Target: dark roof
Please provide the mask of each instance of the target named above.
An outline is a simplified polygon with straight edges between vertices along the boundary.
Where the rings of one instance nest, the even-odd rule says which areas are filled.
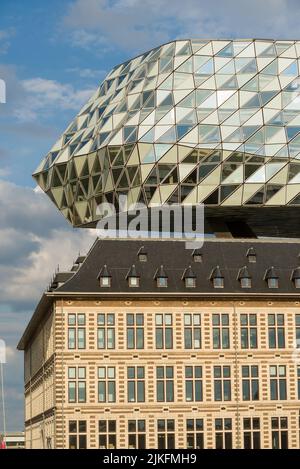
[[[245,294],[238,280],[238,274],[245,261],[245,256],[250,248],[254,248],[257,255],[257,263],[247,265],[248,272],[252,279],[252,285],[251,292],[258,294],[271,293],[265,281],[267,272],[280,275],[280,288],[271,295],[282,293],[298,293],[291,281],[291,274],[297,266],[300,243],[281,240],[272,241],[258,240],[245,241],[237,240],[205,240],[201,250],[204,259],[203,263],[194,263],[191,269],[193,274],[197,276],[197,288],[189,293],[181,281],[183,274],[189,267],[191,251],[187,249],[184,241],[174,240],[120,240],[99,239],[94,244],[85,260],[80,267],[69,280],[55,291],[55,295],[74,294],[78,293],[102,295],[103,291],[97,279],[99,271],[104,265],[109,266],[109,271],[112,277],[112,286],[105,294],[127,294],[131,295],[157,293],[156,286],[153,279],[159,265],[163,265],[164,269],[168,274],[168,288],[159,294],[175,293],[190,294],[196,293],[200,295],[213,293],[217,295],[241,293]],[[212,274],[219,274],[226,279],[226,285],[222,292],[215,290],[210,280]],[[129,274],[140,276],[142,281],[140,287],[134,291],[128,287],[126,279]],[[139,264],[137,273],[135,263],[137,253],[142,246],[147,251],[148,262]]]
[[[136,266],[133,264],[128,271],[126,275],[126,279],[130,278],[139,277],[140,277],[140,276],[137,271]]]
[[[211,279],[220,278],[224,278],[224,275],[223,275],[219,266],[215,266],[217,267],[214,267],[211,273],[210,278]]]
[[[239,271],[238,276],[238,280],[239,280],[243,278],[251,278],[251,274],[250,276],[248,268],[249,267],[246,266],[242,267]]]
[[[254,248],[253,247],[252,245],[247,251],[246,256],[256,256],[256,252]]]
[[[79,255],[76,260],[75,263],[76,264],[82,264],[84,261],[86,256],[81,256]]]
[[[182,279],[191,278],[195,278],[197,277],[195,273],[193,271],[191,267],[192,266],[188,266],[184,271],[182,277]]]
[[[300,293],[295,287],[293,280],[293,272],[298,269],[300,243],[296,241],[278,240],[244,240],[206,239],[201,249],[203,263],[193,263],[192,272],[197,278],[196,287],[189,290],[182,281],[183,273],[189,271],[189,265],[191,258],[191,251],[187,249],[184,241],[176,240],[102,240],[98,239],[93,245],[87,256],[80,256],[84,259],[76,272],[72,272],[63,285],[44,294],[19,344],[19,348],[23,348],[40,321],[41,317],[46,314],[52,301],[51,297],[89,296],[96,297],[158,297],[176,296],[181,295],[185,297],[226,297],[277,297],[290,296],[299,297]],[[257,255],[257,262],[247,266],[248,272],[251,277],[251,287],[245,291],[240,284],[238,276],[245,261],[245,256],[251,247]],[[127,279],[128,274],[134,273],[133,266],[136,261],[137,254],[142,245],[147,253],[148,263],[139,263],[137,275],[141,277],[140,287],[133,289],[129,287]],[[168,285],[164,290],[159,289],[154,279],[155,272],[161,264],[168,275]],[[108,267],[112,279],[110,288],[102,288],[97,277],[104,265]],[[272,266],[276,274],[280,276],[279,289],[270,291],[265,280]],[[226,282],[223,289],[215,289],[210,278],[217,265]]]
[[[266,280],[273,278],[279,279],[279,275],[273,265],[272,267],[268,268],[265,273],[264,278]]]
[[[107,277],[111,277],[111,275],[108,269],[106,263],[101,269],[97,277],[98,281],[100,278]]]
[[[137,254],[140,255],[147,255],[147,250],[146,252],[145,246],[141,246],[138,251]]]
[[[168,276],[165,271],[163,265],[161,265],[156,271],[154,277],[154,279],[161,278],[168,278]]]
[[[292,277],[293,280],[298,279],[300,278],[300,267],[297,267],[297,268],[293,270]]]
[[[73,276],[74,272],[73,270],[69,272],[57,272],[54,276],[49,287],[49,290],[54,290],[58,288],[61,284],[63,284]]]

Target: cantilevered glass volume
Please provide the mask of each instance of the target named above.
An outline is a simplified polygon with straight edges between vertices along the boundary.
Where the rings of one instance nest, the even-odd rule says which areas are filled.
[[[147,205],[176,203],[196,205],[203,202],[211,216],[246,220],[250,225],[259,225],[258,234],[280,233],[298,237],[300,228],[297,217],[300,200],[300,82],[299,71],[300,41],[251,40],[178,40],[161,46],[115,67],[109,74],[38,167],[34,176],[40,187],[46,192],[66,218],[75,226],[92,226],[100,217],[96,212],[98,205],[103,202],[113,203],[118,211],[120,195],[126,195],[130,204],[141,202]],[[283,212],[290,222],[283,227],[281,222]]]

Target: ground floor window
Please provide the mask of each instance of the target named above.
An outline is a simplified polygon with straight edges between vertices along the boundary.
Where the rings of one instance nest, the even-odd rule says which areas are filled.
[[[70,421],[69,422],[69,449],[86,449],[87,447],[87,422],[83,420],[75,421],[77,420],[72,420]]]
[[[232,449],[232,419],[230,418],[217,418],[219,419],[215,419],[215,445],[216,449]]]
[[[186,433],[187,449],[203,449],[204,447],[204,428],[203,419],[187,419],[186,422]]]
[[[116,420],[99,420],[98,424],[99,436],[99,449],[116,449],[116,443],[117,439],[116,434]]]
[[[175,420],[173,419],[159,419],[157,422],[157,427],[158,445],[158,449],[174,449],[175,447]]]
[[[271,418],[272,440],[272,449],[288,449],[288,418],[286,417],[273,417]]]
[[[255,417],[251,418],[244,418],[243,421],[243,431],[244,449],[260,449],[260,419],[258,418]]]
[[[128,423],[128,448],[131,449],[145,449],[146,447],[146,425],[145,420],[129,420]]]

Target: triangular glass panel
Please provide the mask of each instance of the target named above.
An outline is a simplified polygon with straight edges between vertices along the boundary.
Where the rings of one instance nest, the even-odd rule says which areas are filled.
[[[220,130],[218,126],[206,125],[200,125],[199,128],[199,142],[206,143],[218,142],[221,140],[220,131]]]
[[[298,74],[298,70],[297,61],[295,61],[287,67],[287,68],[282,71],[280,75],[283,76],[297,76]]]
[[[192,152],[185,157],[182,161],[182,163],[195,163],[195,165],[198,161],[198,152],[197,150],[193,150]]]
[[[236,185],[225,185],[221,186],[220,191],[220,202],[224,201],[227,197],[233,193],[239,186],[238,184]]]
[[[286,127],[287,139],[290,140],[294,138],[300,131],[300,127],[295,126],[291,127],[287,126],[289,127]]]
[[[258,108],[260,107],[260,103],[259,96],[257,93],[257,95],[253,97],[242,106],[242,108]]]
[[[191,49],[190,44],[188,41],[176,54],[177,56],[188,55],[192,54],[192,50]]]
[[[278,75],[278,62],[276,58],[273,62],[263,69],[262,73],[264,74],[271,75]]]
[[[187,186],[181,185],[180,198],[180,199],[182,203],[185,199],[190,193],[193,189],[193,186]]]
[[[224,48],[219,51],[216,55],[218,57],[233,57],[234,55],[234,53],[233,44],[231,43]]]
[[[172,165],[158,165],[158,167],[159,181],[162,182],[171,172],[174,168],[174,166]]]
[[[146,185],[149,185],[158,184],[158,178],[157,171],[156,167],[154,168],[153,168],[151,172],[147,178],[145,182]]]
[[[176,135],[175,126],[174,126],[171,128],[156,141],[159,143],[172,143],[176,141],[177,139]]]
[[[214,192],[207,197],[203,202],[204,205],[217,205],[219,202],[219,188],[217,188]]]
[[[112,173],[115,185],[116,185],[119,178],[121,174],[122,170],[122,168],[118,168],[116,169],[112,169]]]
[[[197,183],[197,176],[198,172],[197,169],[195,169],[184,179],[183,183],[186,184],[191,184],[196,185]]]
[[[214,164],[210,163],[212,164],[206,164],[200,165],[200,167],[198,169],[198,182],[200,182],[211,172],[218,166],[218,164]]]
[[[263,188],[259,191],[246,202],[246,205],[262,205],[264,201],[264,188]]]
[[[180,107],[192,108],[196,106],[195,95],[195,91],[194,91],[191,93],[186,97],[179,103]]]
[[[153,143],[154,139],[154,128],[150,129],[140,140],[142,142]]]
[[[165,179],[163,182],[165,184],[173,184],[178,183],[178,172],[176,167]]]
[[[279,91],[267,91],[265,92],[261,92],[260,95],[261,102],[262,106],[266,106],[264,105],[269,102],[273,97],[279,93]]]
[[[228,80],[222,85],[218,88],[221,90],[228,89],[238,89],[238,84],[237,80],[235,76],[234,76]]]

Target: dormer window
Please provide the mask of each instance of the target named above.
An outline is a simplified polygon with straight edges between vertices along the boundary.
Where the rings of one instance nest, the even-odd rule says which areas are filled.
[[[214,289],[215,288],[224,288],[224,277],[218,265],[213,270],[211,274],[210,278],[212,281]]]
[[[246,255],[249,263],[256,263],[256,253],[253,247],[250,247],[247,252]]]
[[[294,270],[292,274],[292,280],[296,289],[300,288],[300,267],[298,267],[295,269]]]
[[[111,276],[106,265],[105,264],[99,273],[98,277],[97,277],[100,282],[100,287],[107,288],[111,287]]]
[[[147,262],[147,253],[143,245],[138,252],[138,260],[141,262]]]
[[[241,278],[240,281],[241,287],[244,288],[251,288],[252,284],[251,286],[251,278]]]
[[[195,288],[196,286],[196,276],[192,270],[190,265],[184,272],[182,279],[184,280],[186,289],[187,288]]]
[[[251,283],[252,285],[250,273],[249,275],[247,266],[245,266],[239,270],[238,279],[242,288],[251,288]]]
[[[273,266],[266,271],[264,279],[267,281],[268,287],[268,288],[273,289],[275,289],[279,287],[279,278]]]
[[[137,273],[135,265],[132,265],[132,266],[127,274],[126,278],[128,282],[128,286],[131,287],[135,288],[140,286],[140,277]]]
[[[101,277],[100,279],[100,283],[101,287],[110,287],[111,285],[111,277]]]
[[[138,287],[139,285],[139,278],[137,277],[130,277],[128,280],[130,288],[131,287]]]
[[[193,261],[199,263],[203,262],[202,261],[202,255],[199,249],[195,249],[192,254],[193,258]]]
[[[157,269],[157,270],[154,277],[156,280],[158,289],[159,288],[163,288],[168,286],[168,278],[166,274],[162,265],[161,265],[159,269]]]

